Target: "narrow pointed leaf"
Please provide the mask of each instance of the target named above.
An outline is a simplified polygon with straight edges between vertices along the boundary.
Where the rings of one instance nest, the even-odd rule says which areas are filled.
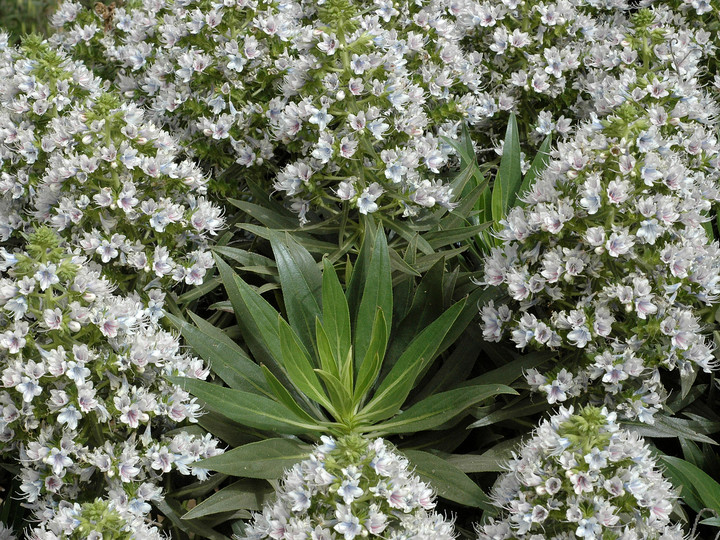
[[[272,235],[271,244],[278,269],[280,282],[284,293],[283,297],[287,313],[288,321],[303,343],[309,344],[313,343],[315,318],[322,315],[319,307],[322,285],[322,276],[317,264],[310,253],[288,235]]]
[[[370,422],[377,422],[396,413],[412,389],[418,376],[436,356],[445,337],[450,330],[465,305],[465,300],[461,300],[446,311],[418,335],[411,343],[395,364],[390,372],[385,378],[371,400],[361,412],[363,419]]]
[[[327,334],[319,318],[316,318],[316,344],[320,363],[319,364],[322,369],[339,377],[340,371],[338,359],[336,357],[336,351],[334,351]]]
[[[261,510],[263,503],[275,492],[267,482],[255,479],[244,479],[234,483],[213,494],[182,516],[182,520],[190,520],[225,512],[241,509],[255,511]]]
[[[666,472],[673,484],[679,489],[681,489],[681,495],[689,504],[690,498],[688,496],[691,492],[694,496],[693,500],[699,501],[701,508],[693,507],[694,510],[699,512],[704,508],[709,508],[720,514],[720,484],[705,472],[694,465],[686,461],[676,457],[668,456],[660,456],[666,467]]]
[[[512,388],[502,385],[487,385],[461,388],[440,393],[429,397],[413,406],[386,422],[372,428],[382,435],[394,433],[412,433],[436,428],[458,416],[468,408],[490,397],[500,394],[518,394]]]
[[[194,352],[206,361],[214,372],[230,387],[246,391],[259,393],[268,394],[268,388],[260,367],[247,356],[244,351],[221,330],[194,314],[190,313],[196,327],[172,315],[167,314],[168,318],[181,332],[186,342],[193,348]]]
[[[351,389],[344,386],[340,380],[332,374],[317,368],[315,372],[323,380],[327,387],[329,392],[333,397],[332,401],[335,409],[342,415],[349,413],[352,408],[351,397]],[[341,420],[341,418],[336,418],[337,420]]]
[[[327,335],[331,348],[338,363],[342,362],[346,357],[352,345],[351,326],[349,309],[346,297],[334,268],[328,259],[324,258],[323,263],[324,267],[322,279],[322,296],[323,326]]]
[[[493,512],[492,504],[487,496],[474,481],[459,469],[442,458],[430,453],[416,450],[401,450],[414,467],[414,472],[424,481],[429,483],[440,497],[466,506],[482,508]]]
[[[220,257],[216,256],[216,262],[244,340],[256,361],[278,369],[282,364],[282,352],[280,346],[277,325],[278,312],[236,274]]]
[[[208,408],[222,414],[231,420],[253,428],[289,434],[303,434],[315,431],[322,431],[326,429],[318,424],[312,424],[297,416],[285,406],[269,398],[255,394],[227,388],[214,384],[194,379],[175,377],[168,377],[171,381],[205,402]]]
[[[493,190],[493,220],[497,222],[506,216],[509,209],[513,206],[518,194],[522,181],[520,146],[518,127],[515,115],[511,114],[508,122],[500,165]],[[498,194],[494,193],[498,189]]]
[[[387,342],[387,334],[386,325],[382,309],[378,307],[376,314],[369,345],[366,354],[359,367],[353,400],[355,404],[360,403],[379,375],[385,353]]]
[[[291,411],[300,418],[311,423],[317,422],[317,419],[313,418],[308,412],[301,408],[289,392],[267,367],[263,365],[262,369],[268,384],[272,391],[274,399],[275,399],[287,407]]]
[[[315,401],[330,410],[332,407],[316,374],[307,352],[297,336],[286,322],[280,317],[279,322],[279,333],[284,363],[288,376],[296,388]]]
[[[377,307],[381,308],[385,316],[387,335],[391,332],[392,296],[392,281],[388,249],[383,229],[378,229],[365,283],[355,326],[354,345],[354,356],[358,365],[364,357],[369,345]]]
[[[248,478],[269,479],[281,478],[285,470],[290,468],[295,464],[307,458],[312,448],[300,441],[286,438],[271,438],[241,446],[228,451],[223,454],[204,459],[193,465],[198,467],[230,475]]]

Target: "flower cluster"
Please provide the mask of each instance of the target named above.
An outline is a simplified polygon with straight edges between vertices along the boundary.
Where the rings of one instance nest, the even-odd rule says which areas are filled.
[[[509,304],[485,306],[482,310],[484,337],[497,342],[506,332],[519,349],[528,346],[558,348],[561,361],[550,373],[528,372],[530,386],[545,393],[551,404],[588,392],[593,400],[603,400],[626,417],[650,422],[666,396],[658,368],[679,369],[682,377],[691,376],[698,368],[708,372],[716,366],[711,346],[704,337],[696,307],[714,301],[720,292],[720,247],[709,238],[705,227],[712,204],[720,199],[716,104],[694,83],[705,35],[657,23],[654,13],[644,10],[633,16],[633,31],[626,41],[643,53],[644,61],[616,77],[609,76],[595,89],[594,103],[605,116],[583,124],[573,137],[559,144],[544,174],[524,197],[527,207],[515,207],[501,223],[502,247],[495,249],[485,262],[485,283],[502,287],[520,309],[514,314]],[[675,69],[663,69],[671,57]]]
[[[362,537],[395,539],[408,538],[419,540],[449,540],[455,537],[452,523],[432,510],[436,504],[432,490],[408,469],[408,461],[396,453],[381,439],[369,440],[357,435],[348,435],[337,440],[324,436],[309,458],[297,464],[285,474],[282,486],[277,493],[277,500],[255,515],[243,538],[247,540],[310,538],[317,540],[353,539]]]
[[[46,41],[30,36],[19,50],[5,48],[0,59],[0,207],[4,210],[0,219],[0,241],[4,242],[38,223],[47,224],[94,260],[103,263],[103,274],[116,281],[124,291],[141,289],[150,282],[199,284],[214,261],[206,249],[208,238],[224,225],[220,209],[205,198],[207,180],[199,168],[190,161],[177,162],[178,145],[170,135],[144,119],[144,112],[138,106],[121,101],[116,94],[103,90],[103,84],[81,63],[54,49]]]
[[[616,422],[616,414],[594,407],[587,407],[573,415],[573,408],[561,408],[558,413],[541,423],[530,440],[525,443],[508,466],[509,471],[498,480],[492,493],[493,503],[504,510],[500,520],[487,523],[479,529],[479,540],[569,540],[579,538],[586,540],[682,540],[685,536],[680,528],[669,524],[669,516],[677,497],[656,465],[649,448],[638,434],[621,429]]]
[[[83,504],[62,502],[53,518],[31,531],[28,536],[29,540],[161,540],[162,537],[156,527],[147,525],[145,521],[129,512],[120,510],[111,502],[97,498],[95,501]]]
[[[481,53],[464,49],[457,11],[440,1],[404,2],[332,0],[320,4],[308,1],[248,2],[242,0],[212,3],[195,0],[133,0],[116,9],[107,29],[98,15],[67,1],[55,15],[54,22],[64,30],[55,36],[56,41],[89,59],[102,50],[98,65],[115,65],[113,79],[126,94],[146,104],[180,133],[199,156],[214,165],[223,164],[222,154],[234,156],[236,162],[263,177],[270,161],[279,168],[271,181],[274,188],[287,197],[303,223],[310,206],[334,212],[344,200],[362,214],[383,210],[408,215],[436,205],[453,207],[451,189],[438,178],[454,149],[440,140],[441,135],[456,139],[461,121],[474,125],[499,111],[495,102],[483,89],[485,73]]]
[[[41,521],[53,517],[57,500],[79,500],[100,486],[118,510],[143,515],[150,511],[149,501],[162,496],[157,480],[171,469],[205,478],[205,470],[188,468],[191,463],[218,453],[217,440],[180,433],[173,436],[162,435],[182,421],[195,421],[200,407],[188,393],[164,380],[166,374],[205,379],[209,371],[198,359],[181,352],[177,338],[159,327],[157,320],[163,316],[164,294],[156,288],[149,291],[145,302],[136,293],[125,296],[113,294],[113,286],[83,254],[69,252],[52,229],[44,227],[29,236],[25,251],[0,252],[0,453],[19,457],[21,491]]]

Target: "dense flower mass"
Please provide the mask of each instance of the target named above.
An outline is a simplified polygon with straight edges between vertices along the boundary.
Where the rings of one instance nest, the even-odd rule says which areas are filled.
[[[163,538],[156,527],[150,526],[141,518],[127,511],[119,510],[111,503],[99,499],[92,502],[83,504],[63,502],[52,519],[30,532],[28,540],[159,540]]]
[[[456,18],[462,14],[440,1],[404,2],[332,0],[326,3],[286,1],[275,3],[237,1],[213,3],[190,0],[134,0],[117,9],[106,27],[99,16],[69,1],[56,13],[54,21],[64,29],[55,40],[98,64],[115,66],[113,78],[125,94],[148,105],[159,117],[183,131],[188,145],[212,164],[225,164],[222,154],[233,155],[237,163],[257,173],[279,167],[271,182],[275,190],[283,192],[303,222],[310,206],[334,210],[344,200],[362,214],[379,211],[409,215],[437,204],[452,208],[451,191],[437,176],[453,151],[439,136],[457,137],[461,120],[473,125],[499,111],[492,97],[484,91],[483,54],[462,47],[463,31]]]
[[[166,382],[164,375],[178,375],[204,379],[209,372],[200,360],[181,351],[177,338],[159,327],[157,320],[163,316],[164,293],[157,289],[149,290],[147,302],[135,294],[124,296],[113,293],[113,285],[101,275],[98,267],[81,254],[68,252],[52,229],[45,227],[30,235],[25,251],[0,251],[0,454],[19,455],[21,491],[41,521],[53,517],[58,500],[78,500],[98,485],[118,510],[142,516],[151,510],[148,501],[161,497],[161,488],[156,484],[162,474],[174,470],[204,478],[205,470],[188,468],[196,460],[218,454],[217,440],[180,433],[170,437],[162,434],[182,421],[195,421],[200,406],[185,391]]]
[[[705,226],[713,203],[720,200],[716,104],[694,81],[706,36],[656,23],[655,14],[644,10],[634,17],[635,28],[627,41],[643,52],[643,62],[615,77],[606,77],[595,91],[594,101],[602,117],[582,125],[573,137],[559,143],[544,174],[524,197],[527,207],[515,207],[503,221],[499,235],[504,247],[495,249],[485,264],[485,283],[502,287],[520,309],[513,314],[510,304],[484,306],[482,313],[485,339],[497,341],[507,332],[518,347],[548,347],[559,350],[560,361],[553,371],[542,374],[533,369],[527,374],[530,385],[546,394],[550,404],[587,392],[628,417],[650,422],[666,396],[658,368],[678,369],[682,377],[689,377],[699,368],[709,373],[716,363],[695,308],[713,302],[720,292],[720,248],[710,240]]]
[[[664,479],[643,439],[634,433],[621,429],[616,422],[616,414],[594,407],[587,407],[574,414],[573,408],[560,408],[559,412],[541,423],[530,440],[524,443],[509,465],[509,471],[498,480],[492,494],[494,503],[504,511],[501,518],[479,528],[479,540],[574,540],[683,540],[684,534],[680,528],[669,524],[669,519],[676,497],[669,482]]]
[[[432,489],[408,469],[408,461],[399,455],[381,439],[368,440],[355,434],[337,439],[323,437],[323,443],[315,448],[311,456],[286,472],[275,502],[266,506],[262,513],[258,513],[242,538],[246,540],[311,538],[315,540],[350,540],[367,537],[372,538],[431,540],[449,540],[455,537],[452,523],[432,510],[436,504]]]
[[[82,64],[35,37],[29,37],[19,49],[6,48],[0,52],[0,184],[0,241],[5,242],[40,223],[49,225],[90,258],[103,264],[103,274],[115,280],[124,291],[140,289],[150,282],[199,284],[213,261],[206,249],[208,238],[224,225],[220,209],[205,198],[207,178],[191,161],[177,161],[178,145],[172,136],[145,120],[143,109],[122,101]]]

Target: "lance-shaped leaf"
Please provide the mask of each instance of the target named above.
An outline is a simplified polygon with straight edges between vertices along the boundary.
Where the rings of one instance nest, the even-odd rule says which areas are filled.
[[[292,383],[296,388],[331,412],[335,409],[329,400],[315,372],[309,355],[296,334],[282,318],[278,316],[279,326],[279,334],[283,358],[283,364]]]
[[[369,345],[365,357],[360,365],[358,372],[357,380],[354,392],[353,401],[355,405],[361,403],[367,393],[375,382],[380,372],[387,344],[387,329],[382,308],[377,308],[375,319]]]
[[[466,506],[483,508],[490,511],[494,510],[487,495],[462,471],[442,458],[430,453],[416,450],[401,450],[414,467],[414,472],[424,481],[430,484],[439,496]]]
[[[347,299],[334,268],[327,257],[323,259],[322,294],[323,327],[327,336],[329,344],[338,365],[345,360],[352,345],[350,314]]]
[[[383,310],[388,336],[391,330],[392,298],[392,282],[389,255],[384,231],[380,228],[377,232],[361,300],[355,324],[354,347],[354,356],[358,365],[364,357],[370,342],[373,324],[378,306]]]
[[[285,406],[269,398],[243,391],[227,388],[214,384],[194,379],[178,377],[168,377],[171,381],[205,402],[207,407],[242,425],[275,432],[291,434],[303,434],[326,430],[320,423],[312,423],[299,417]]]
[[[397,412],[413,387],[418,376],[436,356],[445,337],[452,327],[465,305],[465,300],[461,300],[446,311],[418,335],[411,343],[395,364],[390,372],[384,379],[371,400],[360,413],[362,420],[367,423],[373,423],[391,416]]]
[[[200,357],[204,359],[221,379],[232,388],[269,395],[269,389],[259,366],[249,358],[241,348],[220,329],[210,324],[203,319],[190,312],[196,327],[168,313],[167,316],[175,326],[179,329],[186,341]]]
[[[502,385],[485,385],[460,388],[433,395],[416,404],[388,421],[373,427],[373,431],[381,435],[395,433],[408,433],[435,429],[456,417],[468,408],[490,397],[500,394],[518,394],[512,388]]]
[[[230,475],[249,478],[270,479],[281,478],[285,470],[290,468],[295,464],[307,458],[312,448],[308,445],[296,440],[285,438],[273,438],[247,444],[218,455],[197,462],[194,466]]]
[[[216,256],[216,262],[225,287],[232,305],[237,321],[244,339],[257,362],[274,367],[273,371],[278,375],[279,368],[282,364],[282,355],[277,324],[278,314],[276,310],[236,274],[221,258]]]
[[[271,238],[271,245],[274,253],[279,274],[288,321],[303,343],[313,344],[315,318],[321,316],[320,305],[320,298],[322,286],[322,276],[317,264],[310,253],[288,235],[273,234]]]
[[[709,508],[720,514],[720,484],[702,470],[690,463],[677,457],[667,456],[660,456],[666,467],[666,472],[675,486],[681,490],[681,496],[698,512],[705,508]]]
[[[493,187],[492,196],[492,219],[496,224],[507,215],[508,209],[513,206],[522,182],[520,143],[517,122],[514,114],[511,113],[507,128],[500,165]]]
[[[234,483],[213,494],[182,516],[183,520],[196,519],[224,512],[235,511],[241,509],[255,511],[261,510],[263,503],[275,492],[267,482],[256,479],[244,479]]]

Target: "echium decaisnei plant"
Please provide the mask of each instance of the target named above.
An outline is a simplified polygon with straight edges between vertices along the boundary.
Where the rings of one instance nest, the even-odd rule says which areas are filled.
[[[246,540],[276,539],[281,540],[308,537],[318,540],[329,540],[342,537],[348,540],[359,538],[413,538],[419,540],[450,540],[456,538],[452,521],[431,510],[435,507],[435,498],[432,488],[422,481],[410,470],[408,461],[382,439],[369,440],[357,434],[341,436],[338,440],[323,435],[321,444],[314,448],[308,459],[296,464],[285,473],[275,502],[267,504],[261,513],[256,513],[251,524],[239,538]]]
[[[551,404],[587,393],[590,399],[617,409],[622,417],[650,422],[667,394],[659,368],[678,369],[686,392],[697,370],[712,371],[716,362],[702,329],[697,309],[712,302],[720,291],[720,251],[705,227],[713,203],[719,201],[718,176],[717,106],[696,84],[698,49],[691,40],[679,51],[679,38],[669,45],[672,28],[654,25],[654,13],[643,9],[633,16],[633,32],[626,38],[642,61],[616,78],[606,78],[594,97],[605,117],[581,125],[574,137],[559,144],[545,172],[522,198],[527,206],[512,208],[497,234],[504,243],[486,259],[484,283],[501,287],[514,301],[482,308],[484,337],[494,342],[508,334],[517,347],[549,347],[557,350],[557,366],[546,373],[528,371],[529,385],[543,392]],[[674,69],[654,70],[669,55],[679,55]]]
[[[99,266],[69,249],[52,229],[44,226],[28,236],[23,250],[0,249],[0,457],[11,470],[19,466],[19,494],[41,523],[54,517],[59,501],[83,502],[105,496],[117,509],[141,516],[150,512],[150,501],[162,498],[161,475],[174,470],[204,478],[206,471],[187,467],[199,459],[219,454],[216,439],[179,433],[164,435],[185,421],[195,422],[199,412],[199,404],[185,391],[168,383],[163,374],[176,374],[204,379],[209,374],[202,361],[181,351],[177,337],[161,329],[157,321],[163,316],[164,293],[156,288],[147,292],[148,301],[134,293],[125,295],[113,293],[114,285],[101,274]]]
[[[228,156],[286,197],[303,224],[310,208],[336,213],[343,203],[361,214],[377,212],[388,217],[413,215],[423,208],[453,205],[451,189],[440,177],[454,149],[440,140],[442,135],[458,140],[462,121],[474,125],[499,110],[492,97],[482,89],[487,82],[480,52],[462,48],[463,33],[454,11],[439,1],[403,2],[332,0],[324,3],[296,1],[278,3],[173,1],[161,5],[151,0],[133,0],[116,9],[106,29],[100,16],[68,1],[56,12],[55,23],[63,29],[53,38],[89,61],[102,50],[98,63],[117,65],[115,80],[122,90],[159,112],[157,119],[171,126],[176,125],[199,157],[224,168]],[[267,170],[276,168],[267,180]]]
[[[78,247],[91,259],[103,264],[103,273],[125,291],[141,289],[154,280],[163,287],[182,282],[191,285],[202,283],[206,271],[214,262],[206,249],[209,239],[223,224],[220,208],[205,199],[207,178],[194,163],[175,159],[180,148],[172,136],[144,119],[145,112],[136,105],[123,101],[118,94],[103,89],[105,85],[80,62],[72,59],[37,36],[28,36],[18,48],[0,50],[0,210],[0,242],[21,246],[20,232],[33,230],[38,224],[49,225],[74,247]]]
[[[57,513],[48,521],[30,531],[26,537],[30,540],[160,540],[164,538],[155,526],[148,525],[140,516],[126,509],[121,509],[107,501],[98,499],[94,501],[81,504],[64,501],[60,503]]]
[[[542,422],[529,440],[523,443],[517,454],[508,465],[508,472],[500,477],[493,490],[492,497],[501,514],[499,520],[493,520],[479,528],[479,540],[682,540],[686,537],[680,526],[670,524],[670,514],[678,497],[663,475],[642,437],[619,426],[616,421],[616,413],[588,405],[574,413],[573,408],[560,407],[559,412]]]
[[[224,331],[193,315],[195,326],[173,317],[188,343],[209,362],[218,379],[214,382],[172,378],[201,400],[211,413],[220,415],[217,422],[234,422],[263,434],[257,442],[241,445],[220,456],[207,459],[198,466],[230,475],[279,479],[278,462],[290,466],[308,456],[308,443],[329,435],[337,439],[337,450],[318,450],[286,478],[276,506],[266,512],[270,525],[257,525],[260,534],[249,538],[296,538],[290,531],[310,532],[318,528],[319,538],[334,538],[322,530],[328,528],[350,539],[361,536],[388,538],[387,531],[450,530],[438,517],[424,512],[433,505],[429,491],[417,501],[426,488],[410,477],[404,460],[376,437],[409,434],[451,426],[470,406],[502,393],[515,393],[501,384],[476,385],[426,392],[419,385],[435,360],[461,333],[476,312],[477,294],[469,301],[462,299],[440,313],[415,335],[393,333],[393,300],[389,253],[382,228],[366,238],[344,288],[332,264],[325,257],[322,273],[312,256],[290,237],[269,231],[277,265],[287,320],[253,288],[220,259],[217,263],[248,352],[236,344]],[[419,474],[433,468],[432,476],[447,487],[443,495],[468,505],[483,506],[482,493],[471,501],[457,498],[469,482],[472,494],[480,490],[466,475],[440,457],[418,450],[407,455]],[[274,456],[270,471],[257,466],[269,456]],[[284,534],[278,520],[288,521]],[[429,532],[420,534],[419,538],[434,538]],[[399,492],[392,494],[394,481]]]

